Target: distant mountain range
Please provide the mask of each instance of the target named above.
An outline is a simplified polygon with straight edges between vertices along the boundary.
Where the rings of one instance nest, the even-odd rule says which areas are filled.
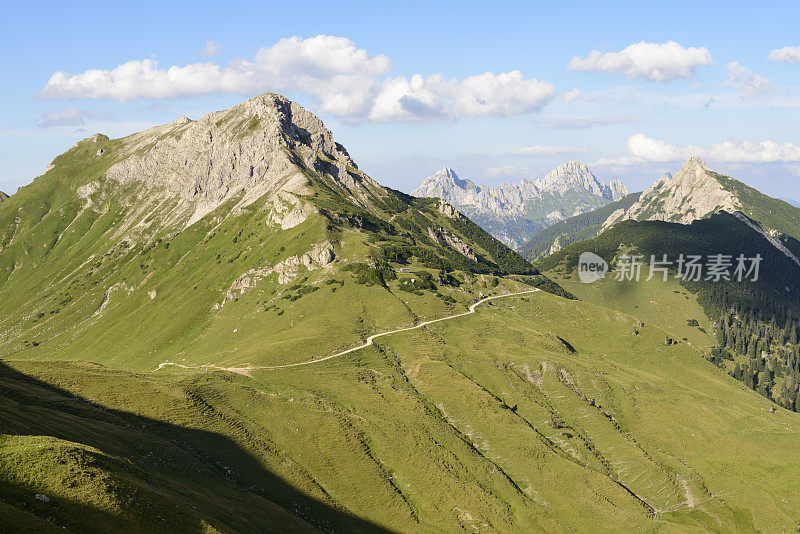
[[[585,163],[572,161],[556,167],[543,178],[535,181],[523,180],[518,183],[505,183],[495,187],[479,185],[468,179],[462,179],[449,167],[445,167],[427,178],[411,195],[418,197],[438,197],[454,206],[494,236],[513,248],[519,247],[539,231],[565,218],[592,210],[624,197],[629,192],[619,180],[614,180],[607,184],[601,181],[593,174]]]

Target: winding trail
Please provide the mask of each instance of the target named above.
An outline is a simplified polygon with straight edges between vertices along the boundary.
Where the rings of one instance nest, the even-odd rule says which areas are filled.
[[[174,366],[189,369],[217,369],[246,375],[255,370],[274,370],[314,364],[333,359],[362,349],[373,345],[374,340],[380,337],[402,332],[418,329],[431,324],[473,314],[478,306],[486,302],[496,299],[517,296],[536,292],[541,290],[535,289],[486,297],[474,303],[469,307],[469,311],[436,319],[421,322],[413,326],[379,333],[369,336],[363,344],[331,355],[316,359],[296,363],[272,366],[221,367],[211,364],[191,366],[170,362],[160,363],[156,370],[157,371],[167,366]]]

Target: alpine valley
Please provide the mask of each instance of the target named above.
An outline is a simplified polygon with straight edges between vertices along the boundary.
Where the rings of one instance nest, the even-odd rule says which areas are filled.
[[[542,180],[491,189],[460,180],[449,168],[428,179],[412,196],[382,186],[363,172],[317,117],[280,95],[265,94],[195,121],[185,118],[117,140],[96,133],[53,160],[46,172],[7,198],[0,197],[0,532],[796,532],[800,518],[800,417],[797,413],[800,210],[711,171],[695,158],[642,194],[628,195],[621,183],[602,184],[579,162],[559,167]],[[763,276],[756,285],[685,283],[657,278],[635,286],[604,279],[596,284],[576,284],[574,264],[580,250],[591,250],[615,264],[620,251],[763,254]],[[485,230],[514,246],[561,218],[563,247],[523,246],[524,258]]]

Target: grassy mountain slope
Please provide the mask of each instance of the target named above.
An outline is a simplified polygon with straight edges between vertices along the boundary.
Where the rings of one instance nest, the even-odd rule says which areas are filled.
[[[6,306],[0,320],[0,357],[83,359],[124,367],[149,368],[170,360],[266,363],[280,363],[322,355],[362,340],[365,334],[463,308],[482,292],[506,290],[496,277],[512,273],[536,276],[532,266],[469,220],[437,201],[416,199],[380,186],[356,169],[344,151],[314,117],[281,97],[266,95],[193,123],[185,120],[116,141],[96,134],[55,159],[50,170],[5,202],[0,209],[0,298]],[[194,182],[183,170],[185,152],[207,163],[207,172],[230,164],[224,177],[234,185],[220,188],[215,180]],[[248,153],[261,151],[270,163],[261,182],[252,182],[262,159],[248,163]],[[240,178],[241,191],[232,189]]]
[[[796,481],[798,416],[783,410],[772,413],[766,400],[745,389],[686,344],[663,346],[664,331],[614,311],[541,293],[494,303],[472,315],[386,338],[361,352],[309,366],[273,371],[254,371],[252,378],[226,373],[171,369],[137,374],[79,363],[7,361],[3,368],[4,415],[0,426],[6,463],[20,468],[1,471],[7,489],[0,500],[18,518],[56,517],[55,525],[98,532],[115,513],[146,531],[160,516],[147,508],[149,490],[159,493],[166,510],[176,504],[190,525],[204,522],[223,531],[231,510],[240,511],[240,530],[272,513],[265,501],[277,503],[322,529],[348,530],[346,510],[366,521],[359,526],[414,532],[470,530],[525,531],[771,531],[795,528],[800,497]],[[77,477],[78,487],[63,484],[73,463],[103,475]],[[87,446],[104,461],[87,466],[82,462]],[[64,511],[79,501],[85,514],[70,520]],[[47,451],[33,456],[44,469],[28,470],[32,449]],[[35,500],[35,492],[49,496],[50,504]]]
[[[544,229],[538,233],[530,240],[517,250],[520,254],[531,261],[535,261],[550,253],[555,248],[559,249],[575,242],[584,240],[596,236],[602,229],[603,223],[615,212],[620,209],[625,210],[638,200],[641,193],[632,193],[617,201],[610,203],[591,211],[568,218]]]
[[[707,219],[696,220],[689,225],[656,221],[624,221],[615,225],[596,238],[575,244],[542,260],[538,265],[545,271],[555,270],[570,277],[580,252],[592,251],[614,264],[615,258],[620,252],[642,254],[647,262],[653,254],[659,259],[666,253],[673,262],[681,255],[699,254],[705,256],[717,254],[754,256],[760,254],[762,258],[758,281],[683,281],[681,285],[694,294],[709,323],[668,308],[675,321],[695,319],[706,331],[715,334],[717,346],[706,355],[734,376],[782,406],[797,410],[800,390],[800,347],[797,342],[800,313],[800,267],[761,235],[734,216],[721,212]],[[639,282],[616,282],[609,280],[600,284],[597,290],[581,290],[572,285],[571,289],[577,294],[646,319],[653,318],[646,311],[648,307],[641,297],[648,289]],[[800,243],[788,236],[784,238],[787,248],[794,250]],[[615,297],[613,305],[604,300],[604,294],[628,295],[624,298]],[[647,278],[648,268],[646,264],[642,270],[642,277]],[[662,319],[662,324],[669,325],[669,319]]]
[[[673,278],[664,281],[657,276],[648,281],[645,277],[637,283],[617,281],[613,276],[608,276],[598,281],[588,284],[580,282],[575,272],[569,268],[566,272],[559,270],[547,271],[548,277],[566,289],[582,301],[630,314],[648,324],[655,324],[669,333],[675,339],[688,341],[695,349],[708,353],[717,343],[714,333],[714,321],[708,318],[696,295]]]
[[[768,229],[773,230],[792,237],[796,240],[800,240],[800,209],[782,200],[770,197],[743,183],[728,176],[722,175],[711,171],[712,175],[721,183],[724,188],[736,196],[741,202],[743,212],[750,218],[761,223]]]

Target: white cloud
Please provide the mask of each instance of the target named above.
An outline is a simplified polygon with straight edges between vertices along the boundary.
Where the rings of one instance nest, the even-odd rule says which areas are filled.
[[[661,140],[650,138],[641,133],[628,137],[627,144],[630,157],[600,160],[598,165],[631,165],[647,162],[667,162],[680,161],[695,155],[710,161],[733,163],[771,163],[778,162],[787,163],[800,162],[800,146],[792,143],[780,143],[769,140],[756,142],[745,140],[728,141],[714,144],[707,148],[693,145],[680,146]]]
[[[786,47],[773,50],[768,54],[768,59],[775,62],[794,63],[800,63],[800,46],[796,46],[794,47]]]
[[[639,78],[662,82],[682,78],[690,78],[694,76],[694,69],[699,66],[707,66],[712,64],[712,56],[707,48],[685,47],[674,41],[670,41],[660,44],[641,41],[630,45],[621,51],[604,53],[596,50],[591,51],[585,58],[575,56],[568,65],[568,69],[592,72],[601,72],[620,73],[629,78]]]
[[[544,127],[552,129],[584,129],[608,125],[633,122],[642,120],[634,117],[618,116],[612,116],[608,117],[576,117],[545,119],[539,121]]]
[[[731,62],[726,65],[729,72],[725,84],[736,89],[743,98],[755,98],[772,90],[772,86],[768,79],[751,71],[735,62]]]
[[[463,80],[447,80],[438,75],[424,77],[418,74],[410,78],[400,77],[386,80],[375,99],[368,118],[377,121],[410,121],[434,118],[445,119],[486,115],[509,116],[537,111],[552,99],[556,89],[553,84],[533,79],[526,81],[521,73],[516,70],[508,73],[495,74],[490,72],[469,77]]]
[[[94,119],[102,119],[106,120],[109,118],[108,114],[97,114],[90,110],[74,108],[74,107],[46,113],[37,119],[37,124],[41,127],[46,128],[60,126],[83,126],[87,120]]]
[[[441,75],[401,77],[386,77],[392,67],[388,56],[369,54],[347,38],[320,35],[306,39],[295,37],[282,39],[272,46],[258,51],[252,61],[240,59],[223,66],[208,62],[180,66],[160,67],[157,61],[150,59],[129,61],[109,70],[91,69],[77,75],[56,71],[39,94],[44,98],[76,98],[129,100],[138,98],[167,99],[209,94],[255,94],[265,91],[303,92],[312,96],[317,111],[358,120],[388,121],[445,120],[486,115],[508,116],[536,111],[552,99],[556,89],[552,83],[526,78],[518,71],[496,74],[488,72],[463,79],[444,79]]]
[[[531,171],[527,168],[523,168],[511,165],[504,165],[506,166],[492,167],[488,167],[484,172],[485,175],[492,178],[515,177],[519,176],[523,174],[527,174]]]
[[[564,93],[563,98],[564,102],[569,104],[578,101],[591,102],[595,100],[594,96],[589,95],[585,95],[580,89],[576,88],[571,90]]]
[[[221,49],[221,45],[217,42],[213,40],[207,40],[201,53],[201,57],[206,57],[206,58],[215,56],[219,53]]]
[[[514,155],[529,156],[545,156],[568,155],[584,154],[587,150],[582,148],[578,148],[559,146],[553,146],[533,145],[535,146],[524,147],[513,150],[510,154]]]

